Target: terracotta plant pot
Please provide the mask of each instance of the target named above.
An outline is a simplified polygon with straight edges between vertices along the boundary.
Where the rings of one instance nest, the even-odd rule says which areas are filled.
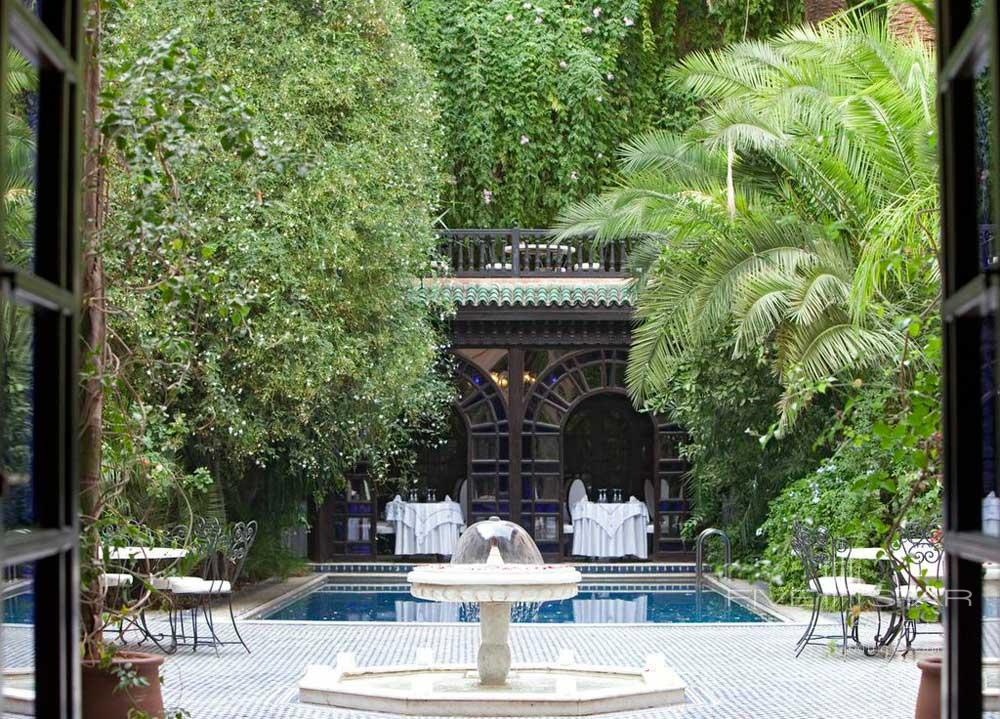
[[[131,651],[118,651],[112,659],[112,667],[120,667],[129,662],[133,670],[147,682],[147,686],[136,686],[118,691],[119,678],[114,669],[102,669],[97,661],[83,660],[81,669],[82,707],[82,719],[127,719],[132,708],[157,718],[164,716],[159,674],[159,669],[164,660],[163,656]]]
[[[939,719],[941,707],[941,679],[942,657],[936,656],[916,662],[922,673],[918,691],[915,713],[915,719]]]

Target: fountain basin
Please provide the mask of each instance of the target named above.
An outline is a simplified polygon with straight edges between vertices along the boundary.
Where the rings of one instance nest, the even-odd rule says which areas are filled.
[[[432,565],[416,568],[408,574],[407,579],[411,586],[411,594],[418,598],[435,601],[450,602],[501,602],[505,603],[555,601],[576,596],[582,576],[574,567],[550,565],[485,565]]]
[[[300,701],[352,709],[406,715],[473,716],[581,716],[642,709],[684,702],[684,682],[665,665],[662,655],[651,655],[642,669],[572,664],[525,664],[512,667],[504,686],[484,687],[474,666],[453,665],[432,668],[425,665],[400,665],[388,667],[356,668],[350,655],[339,657],[336,667],[310,666],[299,685]]]

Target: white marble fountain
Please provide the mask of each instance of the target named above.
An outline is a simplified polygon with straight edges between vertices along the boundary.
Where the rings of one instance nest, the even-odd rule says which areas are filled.
[[[554,663],[511,665],[509,634],[511,604],[517,602],[540,602],[575,597],[582,575],[571,566],[545,565],[533,539],[518,525],[494,517],[470,526],[460,539],[450,564],[420,566],[407,575],[414,597],[443,602],[476,602],[480,608],[480,642],[476,666],[454,665],[437,666],[431,649],[415,647],[413,664],[362,668],[356,666],[353,653],[340,653],[335,667],[310,665],[299,685],[300,701],[338,707],[410,715],[493,716],[586,715],[646,708],[683,702],[685,686],[678,676],[665,666],[663,655],[650,655],[642,669],[575,664],[572,652],[563,649]]]

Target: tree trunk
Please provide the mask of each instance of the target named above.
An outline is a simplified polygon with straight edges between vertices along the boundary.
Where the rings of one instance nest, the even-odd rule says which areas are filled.
[[[102,141],[98,100],[101,87],[100,51],[101,29],[100,0],[92,0],[88,11],[86,33],[87,49],[85,73],[84,159],[82,196],[83,204],[82,249],[81,357],[83,373],[81,393],[80,466],[81,515],[84,533],[94,532],[93,523],[100,514],[100,485],[102,458],[103,391],[105,362],[107,349],[104,272],[100,248],[100,238],[105,206],[105,176],[101,161]],[[98,586],[83,587],[82,620],[85,640],[84,653],[91,656],[100,640],[102,594]],[[97,552],[97,537],[91,537],[95,541],[84,542]],[[84,557],[85,564],[92,558]]]
[[[889,6],[887,11],[889,35],[903,42],[909,42],[916,36],[924,43],[932,47],[935,45],[935,29],[913,5],[904,0],[900,0]]]
[[[846,9],[846,0],[805,0],[804,6],[806,23],[815,24]]]

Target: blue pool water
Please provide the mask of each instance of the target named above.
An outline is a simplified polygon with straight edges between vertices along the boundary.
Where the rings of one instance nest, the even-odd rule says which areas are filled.
[[[752,611],[742,604],[707,588],[697,593],[693,585],[630,585],[625,589],[616,587],[612,590],[596,585],[583,585],[575,598],[538,604],[515,605],[512,610],[512,621],[520,623],[719,623],[771,621],[769,617]],[[469,604],[431,602],[414,598],[406,585],[369,587],[353,585],[326,584],[267,614],[262,619],[293,621],[468,622],[478,622],[478,607]]]
[[[33,624],[34,620],[34,605],[33,594],[29,592],[25,592],[7,598],[3,600],[3,623],[8,624]]]

